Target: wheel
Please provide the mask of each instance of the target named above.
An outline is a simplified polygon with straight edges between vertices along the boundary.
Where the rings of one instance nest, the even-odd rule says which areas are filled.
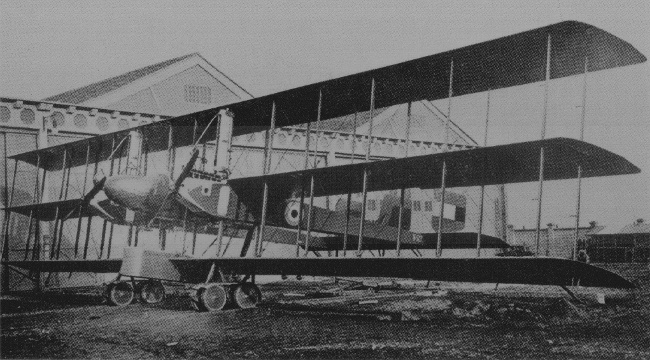
[[[125,306],[131,304],[135,296],[133,288],[130,282],[122,281],[117,281],[109,284],[107,290],[107,297],[109,304],[116,306]]]
[[[258,287],[254,284],[250,283],[245,283],[234,286],[232,291],[232,295],[234,303],[240,308],[245,309],[256,307],[257,304],[259,304],[262,298],[261,292]]]
[[[138,292],[139,298],[143,303],[150,304],[155,304],[160,302],[164,300],[165,294],[165,289],[161,281],[155,280],[150,280],[142,283],[140,287]]]
[[[217,284],[208,284],[198,289],[196,295],[195,308],[199,311],[218,311],[223,309],[226,304],[228,300],[228,295],[225,289],[221,285]]]

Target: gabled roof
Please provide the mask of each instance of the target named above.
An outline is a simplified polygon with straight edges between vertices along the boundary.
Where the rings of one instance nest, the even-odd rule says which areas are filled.
[[[198,55],[198,53],[192,53],[182,56],[161,62],[138,69],[113,77],[82,87],[75,89],[43,99],[45,101],[49,101],[74,104],[79,104],[93,98],[95,98],[121,87],[131,83],[136,80],[193,56]]]
[[[650,223],[639,222],[635,222],[635,223],[627,225],[620,230],[619,233],[626,233],[630,234],[633,233],[637,234],[642,233],[650,233]]]
[[[431,102],[424,100],[412,103],[412,118],[410,140],[415,141],[433,141],[444,142],[445,121],[444,116]],[[374,136],[404,139],[406,135],[407,119],[407,104],[400,104],[373,110],[373,132]],[[370,116],[370,111],[361,111],[356,114],[350,114],[335,118],[322,121],[320,127],[320,131],[331,131],[353,133],[356,129],[357,135],[367,135],[369,126]],[[476,145],[476,142],[454,123],[450,120],[450,135],[449,142],[455,144]],[[301,124],[296,127],[306,128],[306,124]],[[312,124],[312,131],[315,131],[316,124]]]
[[[113,77],[75,89],[43,99],[45,101],[49,101],[73,104],[80,104],[92,99],[96,99],[113,91],[126,86],[138,80],[172,66],[183,61],[192,58],[201,59],[197,61],[204,61],[208,64],[227,82],[226,86],[237,87],[235,93],[243,93],[251,97],[253,96],[242,88],[228,77],[211,64],[197,52],[196,52],[147,66]]]

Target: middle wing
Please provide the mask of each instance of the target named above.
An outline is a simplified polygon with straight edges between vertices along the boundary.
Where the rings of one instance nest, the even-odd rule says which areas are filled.
[[[440,188],[443,162],[447,163],[446,187],[465,187],[537,181],[539,174],[540,149],[544,148],[545,163],[544,168],[544,180],[559,180],[577,177],[577,168],[581,165],[583,177],[594,177],[640,173],[640,169],[621,156],[589,143],[567,138],[549,139],[474,149],[439,153],[398,159],[329,167],[261,176],[233,179],[228,182],[240,199],[250,204],[261,203],[264,182],[268,184],[271,200],[289,199],[301,189],[308,191],[311,177],[315,180],[314,197],[358,193],[362,191],[364,170],[368,172],[368,191],[380,191],[404,188]]]

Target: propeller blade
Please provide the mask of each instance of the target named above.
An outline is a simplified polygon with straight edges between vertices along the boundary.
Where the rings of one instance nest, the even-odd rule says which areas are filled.
[[[88,202],[92,199],[102,190],[107,178],[106,176],[105,176],[95,183],[93,187],[84,197],[84,202]]]
[[[94,209],[99,212],[106,216],[107,219],[114,220],[114,217],[109,214],[99,205],[97,200],[91,199],[88,204],[89,205]]]
[[[192,169],[198,158],[199,154],[199,150],[195,148],[192,152],[190,159],[174,182],[173,193],[177,192],[180,187],[182,183],[189,175]]]
[[[68,219],[73,215],[75,211],[81,211],[81,208],[89,203],[102,189],[106,181],[106,176],[105,176],[94,184],[93,188],[82,198],[81,202],[78,207],[69,211],[62,219],[62,221],[66,221]],[[106,214],[102,209],[101,211]]]

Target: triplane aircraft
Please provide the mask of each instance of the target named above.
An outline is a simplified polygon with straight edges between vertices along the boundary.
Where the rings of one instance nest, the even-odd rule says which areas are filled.
[[[369,110],[370,116],[368,139],[372,138],[373,111],[377,108],[423,100],[435,100],[581,74],[643,62],[647,59],[629,44],[596,27],[577,22],[565,22],[426,57],[104,135],[11,156],[15,160],[36,166],[38,180],[34,205],[9,206],[5,211],[27,215],[31,221],[55,221],[54,239],[49,259],[40,259],[40,244],[34,241],[31,258],[17,261],[3,257],[3,266],[28,270],[31,276],[39,280],[42,272],[74,272],[119,273],[118,278],[106,287],[110,303],[127,306],[137,294],[145,302],[158,302],[165,296],[162,281],[195,284],[193,302],[199,310],[221,310],[230,299],[241,308],[255,306],[262,296],[255,282],[255,275],[296,275],[366,277],[394,277],[448,281],[632,288],[634,284],[613,273],[584,263],[558,258],[441,258],[442,248],[508,246],[502,238],[485,234],[481,226],[474,232],[462,231],[466,213],[461,205],[450,202],[447,188],[485,186],[536,181],[632,174],[641,170],[617,154],[579,140],[559,138],[455,151],[446,145],[438,153],[388,160],[317,168],[309,165],[310,145],[306,145],[304,170],[270,174],[270,159],[273,149],[272,135],[277,128],[307,123],[308,132],[315,121],[317,145],[321,121]],[[184,226],[189,212],[196,231],[215,232],[221,237],[227,231],[246,231],[241,257],[196,258],[134,247],[126,248],[122,259],[86,259],[88,239],[83,247],[83,259],[75,258],[81,249],[78,229],[74,259],[60,260],[61,229],[65,220],[95,216],[105,218],[102,234],[102,250],[107,223],[147,228]],[[229,148],[232,137],[262,131],[266,132],[262,176],[230,178]],[[93,178],[93,185],[83,198],[40,202],[38,184],[44,185],[46,173],[75,167],[85,167],[85,176]],[[437,231],[432,234],[417,234],[408,228],[404,197],[411,188],[438,189]],[[169,154],[167,162],[175,161],[175,149],[187,149],[186,162],[179,173],[147,175],[147,159],[152,153]],[[382,208],[382,221],[367,221],[366,213],[367,192],[399,190],[397,206]],[[347,251],[395,250],[398,257],[306,257],[318,250]],[[261,258],[263,241],[278,241],[296,245],[296,258]],[[335,195],[347,196],[347,208],[342,212],[315,206],[315,198]],[[436,258],[401,258],[400,249],[436,249]],[[361,193],[361,212],[351,212],[351,194]],[[114,163],[125,151],[128,171],[121,173]],[[201,171],[196,163],[213,161],[215,171]],[[98,171],[99,162],[110,163],[108,171]],[[255,257],[244,257],[253,244]],[[270,239],[271,232],[280,233],[279,240]],[[2,253],[8,250],[8,232]],[[206,150],[214,153],[206,161]],[[93,175],[87,174],[94,163]],[[482,203],[479,224],[483,216]]]

